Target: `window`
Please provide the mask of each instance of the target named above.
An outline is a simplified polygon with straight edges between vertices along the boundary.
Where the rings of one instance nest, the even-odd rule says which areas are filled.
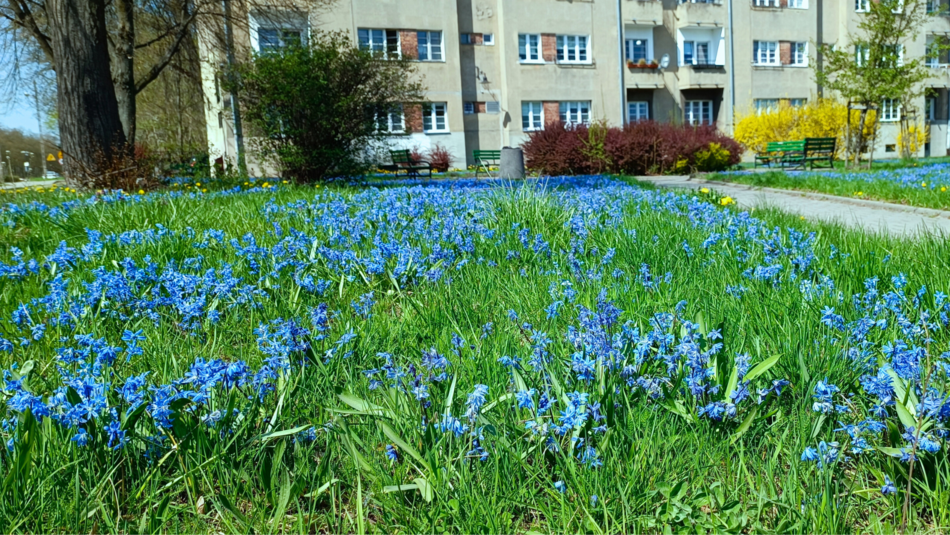
[[[926,97],[925,111],[928,122],[934,122],[936,119],[936,97]]]
[[[870,0],[855,0],[855,12],[868,12],[870,9]]]
[[[359,48],[363,50],[367,50],[381,54],[384,57],[391,57],[396,58],[400,57],[400,45],[399,32],[395,30],[371,29],[358,29],[358,36]]]
[[[377,112],[375,117],[378,130],[383,132],[396,133],[403,133],[405,130],[404,116],[402,106],[398,106],[386,111]]]
[[[588,52],[589,40],[587,36],[557,35],[557,61],[560,63],[589,63],[589,56]]]
[[[925,4],[927,14],[928,13],[932,13],[940,11],[940,0],[927,0]]]
[[[500,113],[500,102],[496,101],[487,101],[486,104],[486,113],[491,114],[496,114]]]
[[[647,101],[633,101],[628,103],[628,122],[632,123],[636,122],[649,120],[649,106]]]
[[[789,105],[792,107],[796,108],[805,106],[807,103],[807,99],[803,98],[793,98],[788,100]]]
[[[707,65],[713,63],[709,61],[709,42],[684,41],[683,54],[684,64],[690,65]]]
[[[892,122],[900,120],[901,108],[899,99],[884,99],[881,104],[880,111],[881,122]]]
[[[418,59],[421,61],[443,61],[442,40],[442,31],[421,31],[417,32],[418,52]]]
[[[650,60],[648,48],[649,43],[647,39],[627,39],[625,42],[625,51],[626,59],[636,62],[641,59]]]
[[[939,47],[938,47],[932,43],[928,43],[926,51],[925,63],[927,67],[932,68],[939,68]]]
[[[272,51],[291,46],[300,46],[303,41],[303,30],[299,29],[265,28],[258,28],[258,47],[260,52]]]
[[[522,103],[522,127],[523,131],[535,131],[543,129],[543,110],[541,102],[526,101]]]
[[[685,102],[684,119],[687,124],[694,125],[709,125],[713,124],[713,102],[710,100],[694,100]]]
[[[869,54],[870,50],[868,46],[859,44],[855,46],[855,58],[857,66],[864,66],[869,60]]]
[[[807,0],[788,0],[788,8],[797,9],[808,9],[808,4]]]
[[[779,0],[754,0],[754,6],[759,7],[780,7]]]
[[[447,104],[443,102],[441,103],[429,103],[424,105],[423,110],[423,128],[425,133],[448,132],[447,121]]]
[[[494,37],[493,33],[486,33],[484,34],[483,35],[483,45],[488,46],[494,46]]]
[[[577,101],[575,102],[560,102],[560,119],[563,124],[588,124],[590,115],[590,101]]]
[[[791,50],[792,54],[791,61],[792,65],[799,66],[807,66],[808,62],[807,42],[793,42],[791,45]]]
[[[754,99],[754,107],[757,115],[761,115],[778,111],[780,102],[779,99]]]
[[[473,44],[472,34],[468,33],[461,33],[460,36],[460,44],[467,45]]]
[[[753,63],[757,65],[779,65],[778,42],[754,41],[753,46]]]
[[[475,103],[473,102],[464,102],[463,105],[463,113],[466,114],[472,114],[476,113],[475,107]]]
[[[540,42],[541,40],[540,35],[536,34],[519,34],[519,57],[521,62],[541,62]]]

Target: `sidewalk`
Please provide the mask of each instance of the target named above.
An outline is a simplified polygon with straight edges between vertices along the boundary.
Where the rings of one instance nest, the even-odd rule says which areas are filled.
[[[57,182],[61,182],[63,179],[57,179],[53,180],[31,181],[9,182],[4,182],[0,183],[0,189],[13,189],[37,187],[47,187]]]
[[[667,188],[698,190],[705,187],[735,200],[737,206],[746,209],[772,207],[820,221],[835,222],[856,228],[899,236],[912,236],[924,233],[932,233],[950,235],[950,211],[937,210],[876,201],[856,199],[816,193],[809,193],[771,188],[766,188],[680,176],[646,176],[636,180]]]

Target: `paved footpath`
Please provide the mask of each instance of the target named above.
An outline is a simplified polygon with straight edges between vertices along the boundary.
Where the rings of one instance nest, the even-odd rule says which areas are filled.
[[[680,176],[636,177],[639,181],[651,183],[661,187],[696,190],[706,187],[722,195],[732,197],[738,206],[746,209],[772,207],[817,220],[840,223],[852,227],[899,236],[912,236],[924,233],[935,233],[950,236],[950,211],[937,210],[815,193],[808,193],[771,188],[766,188]]]
[[[46,180],[28,181],[6,182],[0,182],[0,189],[12,189],[36,187],[46,187],[62,180],[58,179],[56,180]]]

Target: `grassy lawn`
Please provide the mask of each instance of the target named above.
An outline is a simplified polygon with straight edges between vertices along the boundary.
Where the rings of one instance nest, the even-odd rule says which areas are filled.
[[[633,186],[593,176],[498,187],[467,181],[368,188],[319,188],[257,182],[238,185],[183,182],[166,192],[85,196],[62,189],[7,194],[0,218],[1,360],[5,373],[0,458],[0,523],[9,532],[587,532],[854,532],[935,531],[950,524],[950,467],[946,452],[948,353],[949,244],[927,237],[915,242],[868,235],[767,210],[752,217],[707,199]]]
[[[720,173],[711,175],[709,179],[759,186],[816,192],[849,197],[882,201],[938,209],[950,209],[950,164],[931,164],[929,165],[886,168],[869,171],[780,171]]]

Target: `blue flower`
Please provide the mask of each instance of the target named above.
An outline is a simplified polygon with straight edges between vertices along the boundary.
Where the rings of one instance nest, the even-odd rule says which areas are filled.
[[[387,444],[385,448],[385,454],[388,459],[393,462],[399,462],[399,457],[398,452],[394,444]]]
[[[892,494],[894,494],[897,490],[895,486],[889,477],[885,475],[885,483],[881,489],[881,493],[886,496]]]

